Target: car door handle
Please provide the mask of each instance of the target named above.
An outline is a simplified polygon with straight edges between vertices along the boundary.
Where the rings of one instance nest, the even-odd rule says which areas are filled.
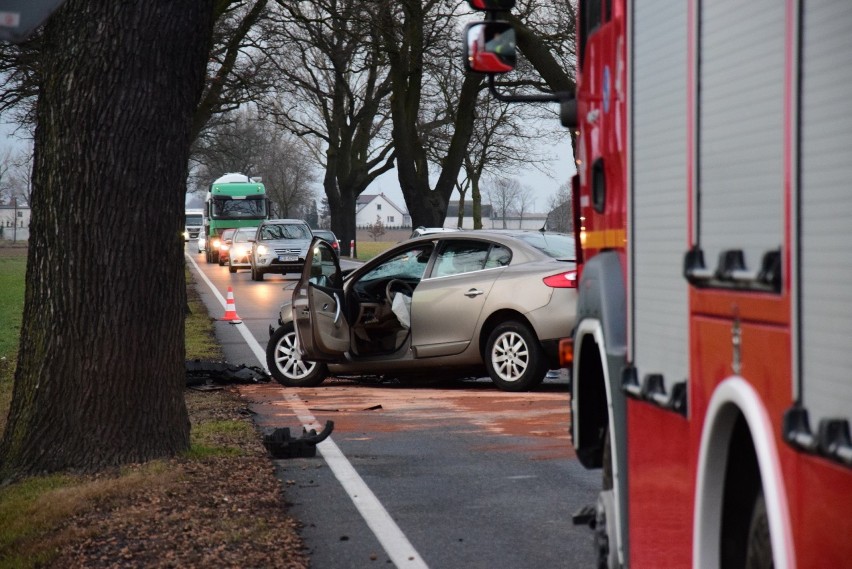
[[[336,302],[336,306],[335,315],[333,321],[334,324],[337,325],[341,315],[341,305],[339,296],[335,293],[334,292],[334,297]]]
[[[484,291],[483,291],[476,289],[471,289],[464,293],[464,295],[470,298],[473,298],[480,295],[484,294]]]

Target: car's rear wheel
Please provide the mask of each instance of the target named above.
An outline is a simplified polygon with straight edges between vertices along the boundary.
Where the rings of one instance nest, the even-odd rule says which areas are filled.
[[[502,391],[522,391],[531,389],[542,382],[546,373],[545,358],[540,344],[535,336],[526,325],[512,320],[500,324],[493,330],[488,339],[485,357],[486,368],[492,380]]]
[[[316,362],[310,362],[302,360],[298,349],[298,341],[293,323],[292,322],[279,327],[270,338],[266,351],[267,365],[273,377],[282,385],[288,387],[314,387],[320,385],[327,376],[327,368],[325,364]]]

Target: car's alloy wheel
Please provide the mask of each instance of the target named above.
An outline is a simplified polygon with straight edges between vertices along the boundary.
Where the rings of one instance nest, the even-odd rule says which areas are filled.
[[[546,372],[543,354],[539,343],[527,326],[517,322],[509,321],[498,325],[491,333],[488,340],[485,360],[489,375],[499,388],[506,391],[522,391],[527,390],[541,383]]]
[[[327,368],[325,364],[316,362],[310,362],[302,360],[298,348],[298,340],[292,321],[277,329],[270,338],[266,348],[267,365],[274,378],[282,385],[289,387],[314,387],[320,385],[327,376]]]

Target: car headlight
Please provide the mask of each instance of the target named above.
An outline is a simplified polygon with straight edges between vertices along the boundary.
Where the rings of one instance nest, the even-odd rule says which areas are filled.
[[[248,247],[244,246],[240,246],[235,249],[236,256],[244,256],[248,254]]]
[[[221,243],[222,242],[218,239],[214,239],[212,243],[212,247],[216,249],[217,249],[220,247]]]
[[[261,255],[264,255],[268,253],[268,247],[264,245],[259,245],[257,248],[257,253]]]

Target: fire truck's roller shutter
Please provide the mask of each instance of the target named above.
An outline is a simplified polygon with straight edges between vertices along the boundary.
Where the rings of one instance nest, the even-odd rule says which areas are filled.
[[[699,128],[698,148],[699,170],[697,205],[699,242],[708,268],[716,269],[720,251],[742,250],[745,255],[746,269],[758,270],[765,252],[778,249],[783,243],[784,76],[785,3],[777,0],[760,0],[745,2],[739,0],[704,1],[700,5],[700,46],[698,102]]]
[[[821,418],[852,418],[852,251],[852,110],[852,3],[827,0],[809,0],[804,6],[803,33],[803,63],[801,151],[801,228],[802,376],[801,380],[803,401],[814,427]]]
[[[632,358],[640,379],[652,373],[662,374],[667,393],[671,393],[671,384],[684,381],[688,372],[688,287],[682,275],[683,251],[688,248],[687,165],[687,96],[688,74],[687,45],[687,3],[656,0],[637,4],[634,19],[633,90],[632,183],[634,255],[631,268],[634,294],[632,316]]]

